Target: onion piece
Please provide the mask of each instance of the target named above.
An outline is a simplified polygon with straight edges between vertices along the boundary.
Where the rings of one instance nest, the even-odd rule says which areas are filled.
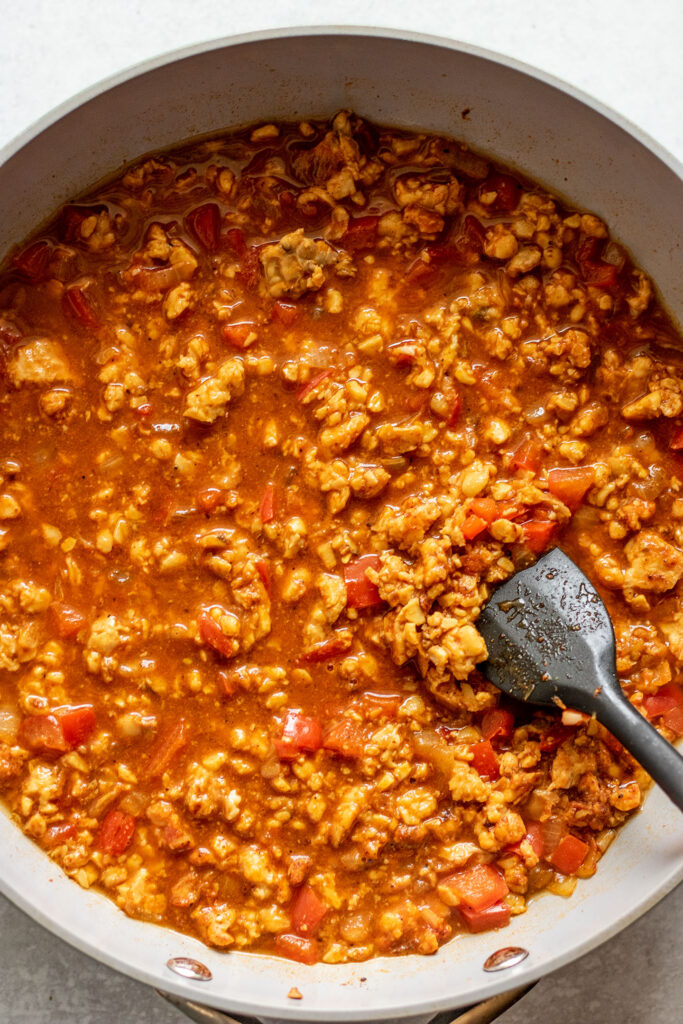
[[[15,743],[20,722],[20,715],[14,708],[6,707],[0,707],[0,741],[9,744]]]

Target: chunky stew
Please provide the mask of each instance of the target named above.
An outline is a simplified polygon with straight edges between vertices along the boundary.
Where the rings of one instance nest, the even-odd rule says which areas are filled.
[[[68,206],[7,261],[0,278],[0,791],[16,822],[79,884],[106,892],[127,914],[190,932],[215,947],[276,953],[306,963],[362,960],[379,954],[432,953],[455,933],[502,927],[541,889],[567,896],[595,867],[619,826],[639,807],[649,779],[602,726],[571,709],[546,714],[504,700],[476,669],[486,655],[476,616],[496,585],[558,543],[597,584],[614,620],[622,685],[633,704],[671,740],[683,733],[683,368],[679,340],[642,273],[596,215],[581,212],[449,139],[377,127],[343,111],[328,123],[264,124],[150,157]]]

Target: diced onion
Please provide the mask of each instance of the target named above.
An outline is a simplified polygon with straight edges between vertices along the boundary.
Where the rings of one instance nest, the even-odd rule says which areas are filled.
[[[0,708],[0,741],[9,744],[14,743],[20,722],[20,718],[19,714],[16,710],[9,708]]]

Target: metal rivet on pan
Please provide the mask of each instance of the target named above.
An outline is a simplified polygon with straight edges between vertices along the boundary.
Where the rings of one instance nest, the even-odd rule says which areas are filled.
[[[506,947],[498,950],[491,954],[484,963],[483,971],[490,972],[494,972],[513,967],[524,961],[529,955],[529,951],[522,947]]]
[[[212,972],[206,965],[194,959],[185,957],[173,957],[168,960],[166,966],[175,973],[189,980],[206,981],[212,980]]]

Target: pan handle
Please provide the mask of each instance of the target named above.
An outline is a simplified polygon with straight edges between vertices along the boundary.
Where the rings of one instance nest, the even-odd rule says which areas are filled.
[[[536,983],[532,983],[508,991],[488,999],[467,1009],[455,1017],[451,1017],[450,1013],[444,1013],[433,1019],[432,1024],[485,1024],[492,1024],[497,1018],[526,994]],[[169,1002],[196,1024],[255,1024],[258,1018],[235,1018],[221,1011],[216,1010],[156,989],[158,995]]]

